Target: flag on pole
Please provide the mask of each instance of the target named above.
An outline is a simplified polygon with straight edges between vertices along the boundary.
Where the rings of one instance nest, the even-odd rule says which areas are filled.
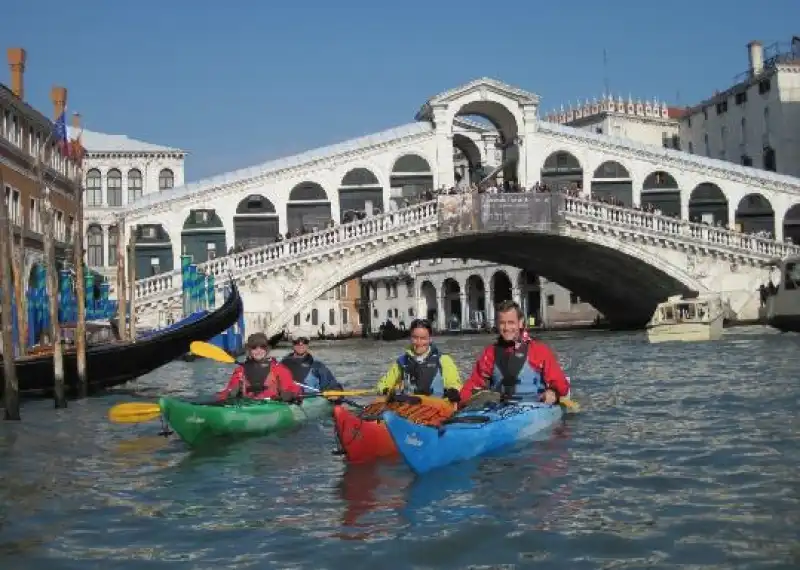
[[[70,146],[68,138],[67,129],[65,118],[65,113],[63,110],[55,122],[53,135],[59,149],[64,157],[70,157]]]

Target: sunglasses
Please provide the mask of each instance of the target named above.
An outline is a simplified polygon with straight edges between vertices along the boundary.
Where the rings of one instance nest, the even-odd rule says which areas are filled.
[[[296,339],[293,342],[294,345],[301,344],[309,344],[310,340],[306,337],[300,337]]]
[[[258,349],[268,350],[268,346],[263,344],[257,344],[259,345],[250,346],[250,348],[251,350]]]

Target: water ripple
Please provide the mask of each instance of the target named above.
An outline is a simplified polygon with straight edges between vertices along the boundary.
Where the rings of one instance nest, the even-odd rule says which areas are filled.
[[[79,569],[188,568],[419,568],[729,568],[800,568],[800,456],[798,410],[800,391],[795,377],[798,336],[777,335],[757,327],[728,331],[719,344],[649,345],[640,334],[552,334],[552,346],[564,359],[584,411],[555,429],[549,439],[416,478],[399,462],[347,467],[334,455],[330,419],[282,436],[227,444],[191,453],[178,439],[158,437],[158,422],[135,426],[112,425],[104,418],[108,407],[119,401],[150,400],[160,392],[195,398],[215,389],[231,370],[209,362],[175,363],[139,381],[136,387],[55,411],[49,402],[25,404],[22,424],[0,423],[0,568],[12,570]],[[351,342],[318,346],[316,351],[351,386],[369,386],[395,356],[400,344]],[[465,374],[485,337],[441,340]]]

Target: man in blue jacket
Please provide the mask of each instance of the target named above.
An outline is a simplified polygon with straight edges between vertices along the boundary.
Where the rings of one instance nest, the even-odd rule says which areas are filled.
[[[338,382],[331,371],[320,361],[314,358],[309,351],[309,339],[305,337],[300,337],[293,340],[293,351],[282,359],[282,364],[291,371],[294,381],[304,387],[304,392],[310,394],[316,391],[342,390],[342,386]]]

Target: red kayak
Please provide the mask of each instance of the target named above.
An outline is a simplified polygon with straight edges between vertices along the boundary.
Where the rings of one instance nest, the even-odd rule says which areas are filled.
[[[414,422],[427,425],[437,425],[452,415],[455,407],[448,400],[424,396],[408,397],[420,403],[409,403],[404,401],[387,403],[384,398],[380,398],[361,410],[352,410],[340,404],[334,407],[334,416],[336,435],[348,461],[352,463],[361,463],[398,455],[398,451],[383,422],[377,419],[383,411],[390,410]]]

